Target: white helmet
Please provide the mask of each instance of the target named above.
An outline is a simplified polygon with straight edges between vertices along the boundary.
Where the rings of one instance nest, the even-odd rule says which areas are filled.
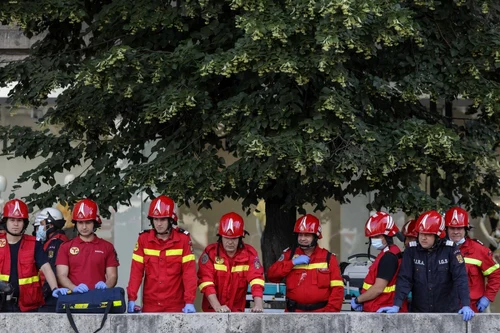
[[[45,220],[49,220],[47,222],[54,224],[54,222],[61,222],[57,224],[59,225],[62,223],[61,229],[64,224],[64,218],[62,214],[58,209],[54,208],[44,208],[37,214],[35,220],[33,224],[34,227],[39,226],[40,226],[41,221]]]

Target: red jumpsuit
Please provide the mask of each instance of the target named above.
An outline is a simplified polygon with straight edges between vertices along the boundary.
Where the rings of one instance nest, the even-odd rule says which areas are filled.
[[[259,259],[257,251],[250,245],[244,244],[243,248],[237,250],[236,254],[231,259],[227,254],[222,245],[218,243],[208,245],[203,254],[199,259],[198,282],[199,289],[203,294],[202,308],[204,312],[215,312],[206,297],[212,294],[216,294],[218,300],[221,305],[225,305],[233,312],[245,312],[245,307],[248,284],[251,284],[252,297],[262,297],[264,289],[264,271]]]
[[[495,299],[495,297],[500,288],[500,272],[499,265],[493,259],[492,252],[478,241],[467,237],[464,243],[459,247],[465,261],[468,277],[468,281],[470,292],[470,307],[476,312],[478,312],[476,305],[477,301],[483,296],[487,297],[492,303]],[[485,284],[485,279],[487,276],[487,284]]]
[[[168,240],[162,240],[157,237],[154,230],[143,231],[140,235],[133,251],[130,277],[127,292],[129,301],[136,301],[138,291],[144,275],[143,298],[143,312],[181,312],[185,304],[193,304],[196,296],[196,270],[195,257],[192,251],[191,240],[188,232],[175,226],[170,233]]]
[[[394,300],[397,276],[402,262],[401,252],[398,246],[394,245],[389,245],[380,252],[376,259],[370,267],[367,276],[365,277],[361,294],[365,293],[370,288],[374,285],[377,277],[379,263],[381,259],[387,252],[391,252],[398,257],[398,267],[395,274],[392,279],[387,285],[379,296],[369,301],[363,302],[363,312],[375,312],[382,307],[392,306]],[[408,308],[407,301],[405,300],[399,312],[407,312]]]
[[[329,251],[316,246],[313,252],[310,256],[310,264],[294,265],[292,261],[290,249],[285,250],[279,260],[272,265],[268,270],[267,275],[268,280],[272,282],[279,283],[286,277],[286,295],[287,299],[297,302],[298,305],[305,305],[307,306],[323,302],[328,303],[323,307],[309,312],[340,312],[344,296],[344,287],[338,263],[335,255],[331,254],[329,265],[326,260]],[[299,246],[295,251],[294,257],[305,254]],[[297,308],[298,313],[303,311]]]

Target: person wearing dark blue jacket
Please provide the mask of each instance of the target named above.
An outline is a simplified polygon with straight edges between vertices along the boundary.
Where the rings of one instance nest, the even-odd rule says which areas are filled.
[[[410,242],[410,246],[404,251],[403,259],[396,284],[396,292],[393,307],[382,307],[376,312],[397,313],[411,290],[412,293],[412,303],[411,312],[458,313],[462,314],[464,321],[468,321],[475,315],[470,306],[470,300],[467,274],[464,261],[460,251],[453,242],[444,238],[446,234],[444,221],[441,215],[434,210],[421,215],[417,221],[418,241]]]

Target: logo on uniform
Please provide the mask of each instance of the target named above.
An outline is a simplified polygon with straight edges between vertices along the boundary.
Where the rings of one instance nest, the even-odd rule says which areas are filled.
[[[47,253],[48,257],[49,258],[53,258],[54,256],[54,251],[48,251],[48,255]]]
[[[438,261],[440,265],[444,264],[448,264],[448,259],[439,259],[439,261]]]
[[[261,264],[258,257],[257,256],[254,260],[254,265],[255,269],[259,269],[261,268]]]
[[[215,263],[218,264],[223,264],[224,262],[224,258],[216,257],[215,259]]]
[[[0,247],[5,247],[6,245],[6,240],[4,239],[0,239]]]
[[[279,261],[283,261],[285,257],[284,254],[281,254],[281,255],[278,260]]]
[[[419,259],[413,259],[414,263],[414,264],[419,265],[425,266],[423,265],[425,265],[423,261]]]
[[[79,248],[77,247],[71,247],[69,252],[71,253],[69,254],[76,255],[79,253]]]
[[[138,242],[136,242],[134,247],[134,251],[137,251],[139,247]]]
[[[206,264],[207,263],[209,258],[207,254],[208,253],[204,253],[201,258],[201,262],[202,264]]]
[[[461,254],[457,254],[456,257],[458,261],[460,264],[464,263],[464,260]]]

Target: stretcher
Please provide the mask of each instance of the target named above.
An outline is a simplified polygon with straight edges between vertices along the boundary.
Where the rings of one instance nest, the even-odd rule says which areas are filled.
[[[356,254],[348,257],[347,262],[341,263],[341,272],[344,282],[344,300],[342,308],[343,311],[350,311],[350,303],[352,298],[359,296],[366,276],[372,263],[375,261],[376,257],[366,253]]]

